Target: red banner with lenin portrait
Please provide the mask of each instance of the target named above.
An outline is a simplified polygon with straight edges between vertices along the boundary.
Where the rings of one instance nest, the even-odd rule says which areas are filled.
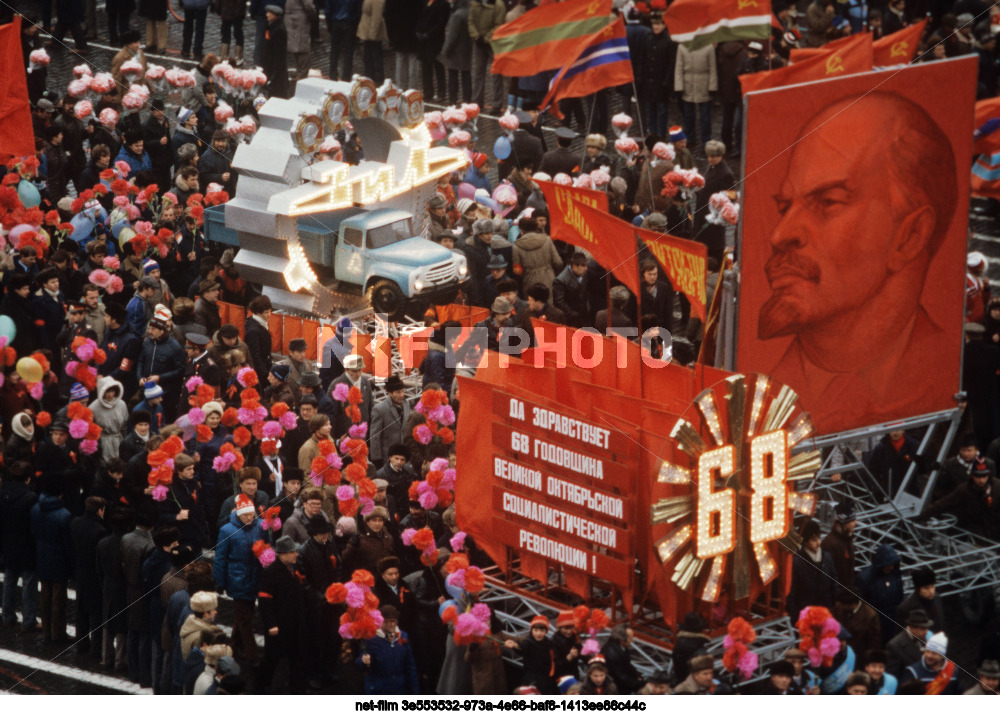
[[[917,65],[894,73],[870,73],[747,95],[746,100],[746,156],[737,353],[737,370],[761,372],[795,389],[821,435],[954,408],[959,382],[962,347],[964,264],[968,210],[968,188],[977,66],[973,57]]]

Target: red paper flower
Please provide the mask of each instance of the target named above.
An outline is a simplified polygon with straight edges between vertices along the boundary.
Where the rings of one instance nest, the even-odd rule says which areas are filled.
[[[50,413],[46,411],[42,411],[37,415],[36,420],[36,425],[41,428],[45,428],[49,426],[52,422],[52,418]]]

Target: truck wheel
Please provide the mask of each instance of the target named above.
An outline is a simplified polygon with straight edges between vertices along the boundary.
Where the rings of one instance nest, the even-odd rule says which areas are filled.
[[[390,320],[397,320],[402,317],[405,311],[407,300],[398,286],[392,281],[383,279],[375,282],[368,288],[367,299],[376,313],[386,314]]]

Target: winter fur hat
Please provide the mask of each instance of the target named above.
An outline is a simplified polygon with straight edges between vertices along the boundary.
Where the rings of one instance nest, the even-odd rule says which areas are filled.
[[[218,598],[216,592],[200,591],[192,595],[189,602],[190,609],[196,613],[204,613],[216,609],[218,605]]]
[[[595,133],[596,134],[588,134],[586,138],[586,147],[593,147],[603,151],[607,145],[607,139],[604,135]]]

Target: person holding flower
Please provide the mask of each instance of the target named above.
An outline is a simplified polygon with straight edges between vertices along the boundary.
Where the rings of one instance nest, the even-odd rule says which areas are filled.
[[[295,543],[288,535],[277,539],[274,549],[276,559],[262,570],[258,594],[261,618],[265,635],[264,657],[255,684],[255,692],[266,693],[279,663],[284,658],[289,659],[289,692],[293,694],[305,693],[307,666],[305,662],[310,610],[306,590],[303,584],[304,575],[297,568],[298,554]]]
[[[234,600],[233,647],[235,653],[240,653],[254,666],[258,665],[259,655],[252,624],[255,601],[257,597],[261,565],[254,548],[256,542],[263,541],[267,538],[250,497],[242,493],[235,499],[236,509],[230,516],[228,523],[220,529],[214,557],[213,574],[219,588],[224,590]]]
[[[523,672],[521,685],[537,687],[541,694],[555,695],[558,691],[554,677],[555,669],[555,650],[551,641],[547,636],[550,622],[545,616],[537,615],[530,622],[530,636],[521,639],[508,638],[505,642],[505,648],[521,651],[523,659]]]
[[[365,673],[365,695],[416,695],[419,691],[415,659],[407,634],[398,628],[399,612],[394,606],[383,606],[380,611],[384,620],[376,636],[366,641],[361,655],[356,661],[357,667]]]
[[[385,508],[376,506],[364,519],[365,528],[354,535],[343,553],[343,563],[351,569],[364,569],[376,574],[378,564],[383,558],[394,555],[394,540],[384,527],[390,516]]]
[[[174,477],[165,497],[160,503],[160,526],[176,526],[180,533],[180,544],[191,548],[196,555],[200,555],[208,532],[208,527],[199,500],[200,492],[195,477],[195,462],[192,457],[182,452],[173,457]]]

